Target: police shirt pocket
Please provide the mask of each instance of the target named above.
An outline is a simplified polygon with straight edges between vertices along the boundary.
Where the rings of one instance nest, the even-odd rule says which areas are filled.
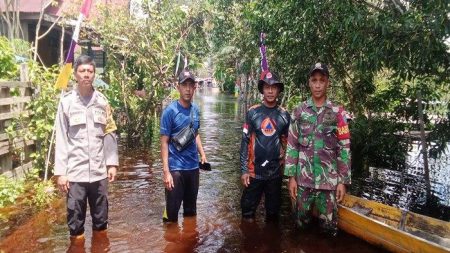
[[[79,138],[85,138],[86,134],[86,114],[84,111],[80,110],[76,111],[74,110],[69,113],[69,125],[68,134],[70,138],[78,139]]]
[[[94,134],[96,137],[100,137],[103,138],[105,134],[106,124],[99,123],[95,123],[94,121]]]
[[[104,135],[107,122],[106,117],[106,112],[104,109],[100,108],[95,108],[93,111],[93,118],[95,131],[95,135],[98,137],[103,137]]]

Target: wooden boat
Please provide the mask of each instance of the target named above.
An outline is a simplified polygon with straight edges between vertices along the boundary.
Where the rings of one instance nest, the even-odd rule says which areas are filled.
[[[450,222],[447,222],[386,205],[373,201],[366,200],[361,198],[350,195],[346,195],[344,201],[339,205],[338,214],[339,218],[338,223],[339,228],[364,240],[370,243],[381,247],[393,252],[416,252],[420,253],[445,252],[450,252]]]

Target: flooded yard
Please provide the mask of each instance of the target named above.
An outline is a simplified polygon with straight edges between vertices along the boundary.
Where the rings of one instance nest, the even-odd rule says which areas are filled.
[[[108,237],[107,247],[102,250],[91,240],[90,217],[86,223],[86,243],[83,252],[126,252],[297,252],[301,253],[318,252],[383,252],[379,249],[357,238],[342,232],[335,239],[330,239],[316,231],[300,232],[295,230],[291,217],[288,193],[285,182],[283,186],[283,203],[280,224],[265,224],[263,211],[260,207],[256,224],[241,224],[240,203],[241,190],[239,163],[238,159],[241,133],[240,111],[235,99],[224,95],[204,94],[194,101],[199,104],[202,114],[200,133],[203,141],[208,160],[212,166],[212,171],[208,172],[201,171],[198,201],[198,216],[193,218],[180,218],[178,224],[165,225],[161,220],[164,207],[164,189],[162,181],[162,171],[158,144],[153,145],[153,149],[126,149],[122,146],[121,155],[121,166],[117,181],[110,185],[109,205],[110,205]],[[63,198],[55,203],[52,208],[36,215],[0,242],[0,252],[65,252],[69,246],[69,238],[65,218],[65,204]]]

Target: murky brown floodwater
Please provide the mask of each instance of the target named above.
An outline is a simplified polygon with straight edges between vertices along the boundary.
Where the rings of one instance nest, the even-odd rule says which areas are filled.
[[[282,215],[279,225],[264,224],[262,208],[256,224],[241,225],[239,200],[241,193],[240,176],[238,155],[240,145],[241,129],[238,106],[233,98],[222,95],[205,94],[195,100],[202,110],[201,134],[208,159],[214,169],[210,172],[201,172],[201,180],[198,198],[198,214],[196,218],[180,219],[178,224],[166,225],[162,223],[162,214],[164,206],[164,192],[161,178],[162,174],[158,144],[151,150],[122,150],[121,168],[118,180],[110,186],[110,227],[108,231],[110,252],[278,252],[299,252],[303,253],[316,252],[383,252],[357,238],[341,232],[336,239],[328,239],[316,232],[304,233],[294,230],[290,217],[287,189],[284,188]],[[40,213],[0,242],[0,251],[9,252],[65,252],[69,245],[68,233],[65,222],[65,202],[61,200],[56,202],[52,210]],[[86,223],[86,239],[85,248],[86,252],[98,252],[98,245],[91,246],[91,222],[89,218]]]

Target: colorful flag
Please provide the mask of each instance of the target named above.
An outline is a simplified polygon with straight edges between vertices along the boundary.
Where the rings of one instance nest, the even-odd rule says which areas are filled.
[[[268,64],[266,56],[266,51],[265,40],[266,36],[265,33],[261,33],[260,36],[260,45],[261,63],[261,72],[265,72],[269,70]]]
[[[72,72],[72,67],[74,60],[74,51],[76,46],[78,42],[81,25],[84,19],[88,17],[92,2],[92,0],[84,0],[75,28],[72,38],[69,50],[67,54],[65,62],[63,67],[59,75],[55,84],[55,88],[60,89],[66,89]]]

